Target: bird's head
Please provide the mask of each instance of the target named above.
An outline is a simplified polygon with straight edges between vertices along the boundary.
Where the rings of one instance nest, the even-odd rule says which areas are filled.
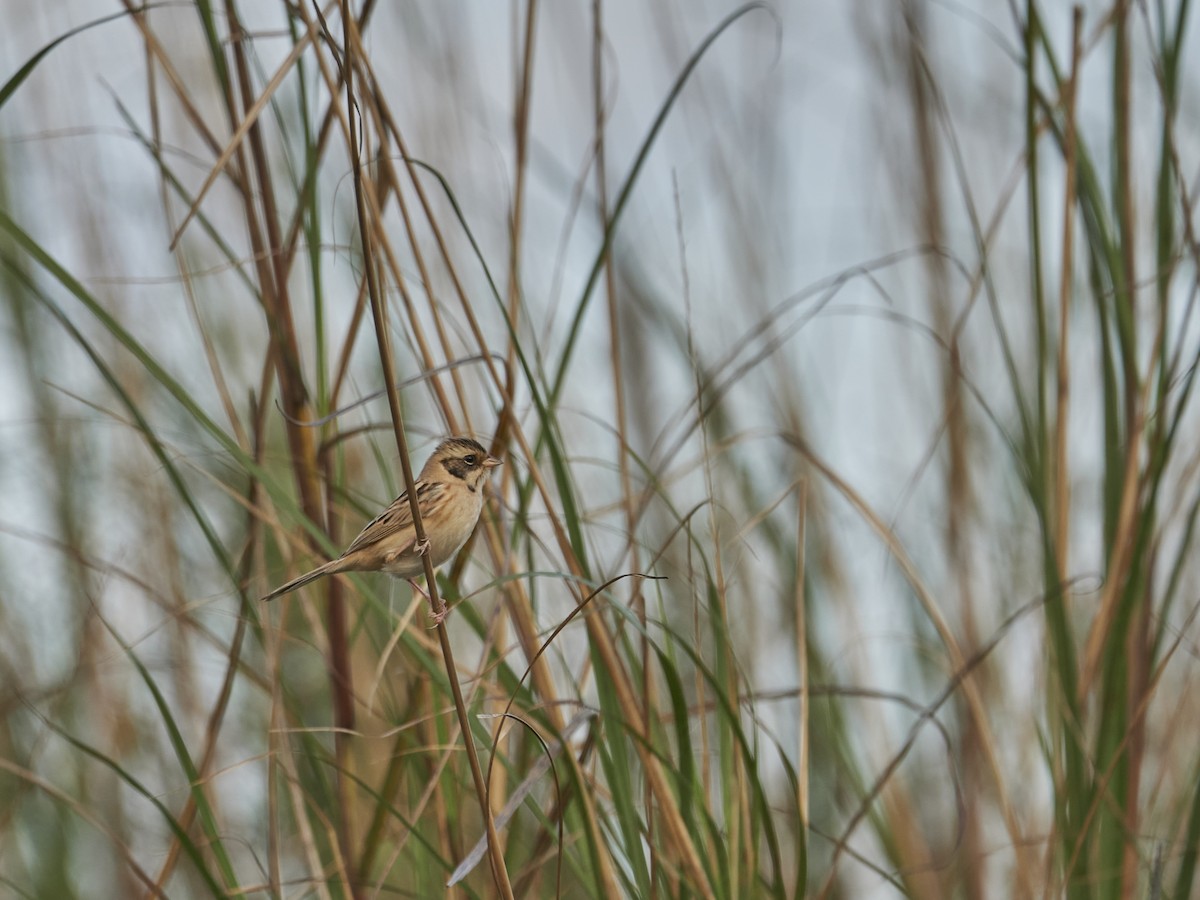
[[[472,438],[452,437],[441,442],[431,456],[422,473],[422,477],[435,477],[439,480],[463,480],[471,491],[477,491],[494,467],[501,465],[502,461],[489,455],[483,446]]]

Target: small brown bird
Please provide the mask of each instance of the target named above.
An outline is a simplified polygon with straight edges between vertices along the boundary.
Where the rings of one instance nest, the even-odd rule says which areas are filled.
[[[363,529],[341,556],[280,586],[261,599],[268,600],[297,589],[325,575],[343,572],[382,572],[408,580],[415,590],[425,593],[413,579],[424,571],[423,556],[429,553],[435,569],[451,558],[465,543],[474,529],[483,506],[482,486],[492,469],[503,462],[488,455],[483,446],[471,438],[452,437],[441,442],[423,467],[414,485],[426,537],[423,545],[418,545],[407,491],[403,493]]]

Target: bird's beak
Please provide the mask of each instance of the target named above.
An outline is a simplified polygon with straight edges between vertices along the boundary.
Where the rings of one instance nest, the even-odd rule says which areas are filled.
[[[486,469],[490,469],[502,465],[503,461],[494,457],[489,456],[483,461],[482,466]]]

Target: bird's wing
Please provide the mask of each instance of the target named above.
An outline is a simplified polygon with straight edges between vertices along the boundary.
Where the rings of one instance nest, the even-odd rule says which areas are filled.
[[[345,556],[370,546],[412,527],[413,521],[407,490],[397,498],[378,516],[367,524],[342,555]],[[445,488],[443,484],[437,482],[419,481],[415,484],[418,503],[423,511],[431,509]]]

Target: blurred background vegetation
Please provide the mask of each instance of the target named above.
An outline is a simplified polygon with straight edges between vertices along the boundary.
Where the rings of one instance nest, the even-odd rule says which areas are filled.
[[[1200,161],[1195,29],[1189,1],[785,3],[249,3],[8,0],[0,55],[0,894],[34,898],[107,897],[1196,897],[1200,833],[1200,573],[1194,550],[1200,479],[1193,383],[1200,354],[1194,205]],[[453,610],[444,630],[430,630],[425,600],[380,576],[330,579],[266,606],[262,593],[336,552],[403,487],[402,453],[418,464],[445,433],[473,433],[506,459],[474,539],[437,581]]]

